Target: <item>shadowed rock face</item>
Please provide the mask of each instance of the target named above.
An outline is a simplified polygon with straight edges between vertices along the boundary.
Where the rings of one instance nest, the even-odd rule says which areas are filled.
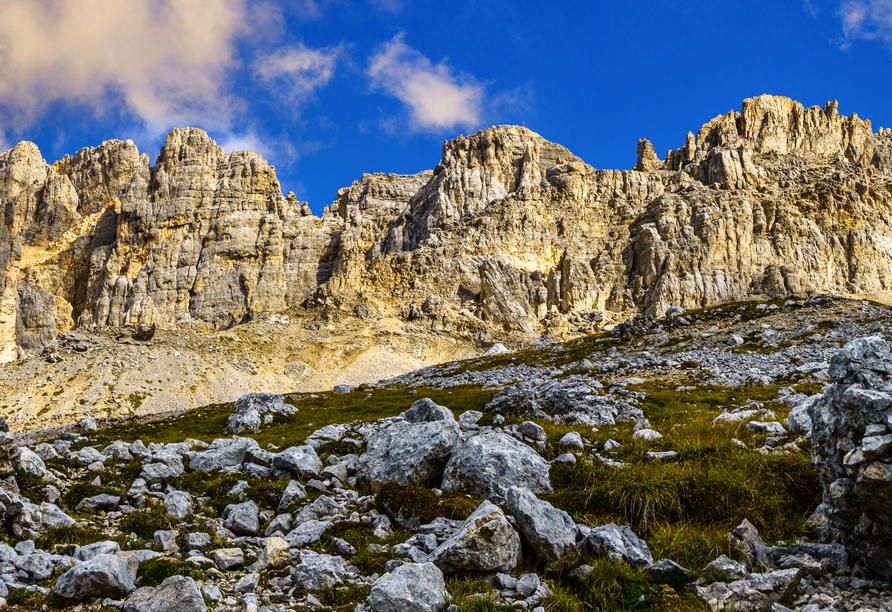
[[[414,175],[368,174],[339,193],[320,219],[291,194],[284,198],[273,168],[256,153],[226,152],[198,128],[173,129],[153,166],[131,141],[110,141],[48,165],[32,143],[23,142],[0,156],[0,198],[4,213],[2,243],[3,291],[0,297],[0,359],[39,352],[54,332],[78,326],[141,324],[214,330],[235,325],[262,313],[302,305],[375,310],[430,320],[432,326],[470,335],[515,332],[530,336],[549,330],[588,331],[601,320],[600,311],[660,314],[672,305],[694,307],[732,299],[817,292],[869,293],[888,290],[892,262],[889,182],[892,177],[892,134],[873,134],[869,121],[839,115],[836,103],[809,108],[783,97],[762,96],[745,100],[741,110],[714,118],[661,161],[647,140],[639,140],[636,170],[595,170],[564,148],[520,126],[498,126],[446,142],[437,168]]]
[[[892,351],[886,340],[873,336],[851,341],[831,359],[829,373],[836,383],[807,409],[812,422],[812,448],[813,462],[823,485],[823,501],[831,532],[823,534],[825,538],[838,537],[842,542],[862,556],[867,565],[883,578],[892,579],[892,476],[892,396],[889,392],[892,381]]]

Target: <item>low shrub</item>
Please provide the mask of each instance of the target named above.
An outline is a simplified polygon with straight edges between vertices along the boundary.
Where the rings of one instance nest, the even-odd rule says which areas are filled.
[[[587,562],[592,571],[581,582],[571,583],[566,577],[562,581],[562,586],[571,588],[569,592],[563,591],[561,596],[563,609],[568,611],[585,610],[598,610],[606,612],[634,610],[653,610],[687,612],[704,611],[708,610],[705,604],[693,594],[680,594],[670,587],[651,585],[642,572],[634,569],[624,563],[611,561],[604,559],[592,559]],[[574,597],[580,606],[573,606]]]
[[[390,482],[385,484],[376,496],[376,502],[393,516],[399,515],[406,521],[416,520],[421,524],[427,524],[439,517],[444,516],[444,511],[439,502],[439,498],[429,490],[423,487],[401,485],[395,482]]]
[[[87,527],[75,522],[75,524],[53,528],[49,530],[36,540],[35,544],[37,548],[44,550],[49,550],[55,545],[66,545],[71,544],[79,546],[107,539],[100,530],[92,527]]]
[[[124,534],[134,533],[138,537],[145,540],[152,540],[154,536],[155,531],[173,529],[173,522],[165,515],[162,509],[147,509],[134,511],[125,516],[119,523],[119,530]]]
[[[88,482],[80,482],[72,485],[61,498],[62,505],[74,509],[83,499],[102,494],[106,494],[120,496],[123,491],[115,487],[99,485],[94,485]]]
[[[443,509],[445,517],[454,520],[466,520],[480,505],[480,500],[465,494],[450,491],[443,494],[440,499],[440,503]]]
[[[137,572],[137,576],[140,586],[153,586],[157,585],[170,576],[185,576],[193,578],[195,580],[205,580],[207,577],[203,571],[192,565],[178,560],[167,557],[162,557],[146,561],[140,564]]]

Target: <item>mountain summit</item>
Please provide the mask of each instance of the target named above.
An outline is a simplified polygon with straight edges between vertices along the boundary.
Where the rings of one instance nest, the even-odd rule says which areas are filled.
[[[426,321],[431,327],[469,339],[495,339],[512,333],[529,340],[543,333],[581,334],[637,313],[661,314],[671,306],[696,307],[729,300],[814,293],[874,294],[887,290],[892,264],[892,217],[889,213],[892,172],[892,136],[889,129],[874,133],[868,120],[839,115],[836,102],[809,109],[787,98],[764,95],[744,100],[741,110],[714,118],[661,160],[647,140],[638,141],[638,161],[633,170],[596,170],[562,147],[521,126],[499,126],[447,141],[436,168],[415,175],[367,174],[340,192],[319,218],[291,194],[283,195],[273,167],[248,150],[227,153],[199,128],[173,129],[153,166],[131,141],[109,141],[48,165],[34,144],[23,142],[0,156],[0,271],[0,359],[5,361],[40,354],[61,331],[144,324],[169,329],[220,330],[254,319],[262,313],[308,308]]]

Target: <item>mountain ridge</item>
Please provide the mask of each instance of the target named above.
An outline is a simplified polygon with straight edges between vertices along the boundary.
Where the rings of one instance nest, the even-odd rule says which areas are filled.
[[[154,163],[130,141],[112,140],[48,165],[34,144],[25,142],[0,155],[0,271],[0,362],[51,354],[59,332],[138,325],[201,332],[223,331],[268,313],[289,312],[296,319],[327,324],[352,316],[370,329],[386,318],[427,329],[432,338],[445,334],[469,350],[498,340],[519,345],[545,333],[558,337],[578,336],[639,313],[659,315],[672,306],[697,307],[733,300],[829,293],[863,295],[887,292],[892,262],[892,134],[885,128],[874,134],[869,120],[839,115],[836,101],[808,109],[788,98],[765,95],[745,100],[740,110],[716,116],[660,160],[647,139],[638,141],[638,161],[632,170],[596,170],[564,147],[520,126],[496,126],[446,141],[437,166],[413,175],[368,173],[341,190],[318,218],[292,194],[283,195],[273,167],[253,151],[224,152],[202,129],[174,128]]]

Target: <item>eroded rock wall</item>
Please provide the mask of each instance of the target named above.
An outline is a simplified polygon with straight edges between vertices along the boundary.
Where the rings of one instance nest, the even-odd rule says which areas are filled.
[[[153,166],[131,141],[110,141],[49,165],[27,141],[0,155],[0,199],[4,213],[5,290],[0,305],[0,358],[9,359],[19,351],[37,353],[55,328],[152,324],[212,330],[236,325],[261,313],[307,304],[428,318],[439,328],[478,335],[490,331],[535,336],[545,330],[589,331],[607,310],[616,318],[639,312],[659,314],[671,305],[694,307],[727,300],[817,292],[868,293],[888,290],[892,259],[892,136],[887,129],[874,135],[869,121],[839,115],[836,103],[809,108],[786,98],[762,96],[744,101],[741,110],[713,118],[661,161],[646,138],[639,141],[635,170],[595,170],[566,149],[520,126],[498,126],[446,142],[436,168],[413,175],[368,174],[342,190],[320,218],[291,194],[283,196],[273,168],[256,153],[226,152],[198,128],[173,129]],[[19,325],[16,312],[29,314]]]

